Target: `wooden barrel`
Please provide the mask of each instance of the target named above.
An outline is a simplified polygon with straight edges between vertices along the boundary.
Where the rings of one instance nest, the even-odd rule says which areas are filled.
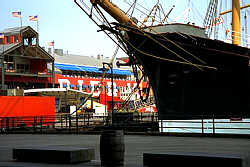
[[[124,139],[124,134],[123,130],[105,130],[101,133],[100,142],[100,153],[101,165],[104,166],[123,166],[124,162],[124,154],[125,150]]]

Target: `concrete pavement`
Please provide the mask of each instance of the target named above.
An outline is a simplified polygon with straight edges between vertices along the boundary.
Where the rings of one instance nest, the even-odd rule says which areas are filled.
[[[0,135],[0,167],[53,167],[57,166],[68,167],[75,167],[82,166],[80,167],[100,166],[99,145],[100,139],[100,135],[59,135],[15,134]],[[246,155],[250,153],[250,139],[230,138],[223,138],[201,137],[185,137],[163,136],[137,135],[125,135],[125,166],[138,167],[143,167],[143,153],[164,153],[169,152],[173,153],[178,152],[188,152],[217,154],[221,154]],[[96,153],[95,160],[86,163],[72,164],[51,164],[41,163],[21,162],[17,162],[12,159],[12,149],[18,147],[30,147],[32,146],[34,147],[39,146],[66,146],[83,147],[94,148]]]

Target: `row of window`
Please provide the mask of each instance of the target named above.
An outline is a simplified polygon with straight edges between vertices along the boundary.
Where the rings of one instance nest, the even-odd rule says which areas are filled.
[[[29,73],[30,71],[30,65],[28,64],[17,64],[15,69],[15,65],[12,63],[5,63],[4,66],[6,72],[10,72],[25,73]],[[0,67],[1,69],[1,64]]]
[[[11,36],[5,36],[5,38],[0,38],[0,44],[4,44],[4,41],[5,39],[7,44],[13,43],[15,43],[19,42],[18,39],[18,35],[13,35]],[[12,41],[11,39],[12,37]]]
[[[86,90],[91,91],[92,89],[93,88],[94,88],[94,91],[99,91],[97,90],[104,91],[104,87],[103,86],[99,86],[97,85],[93,87],[94,86],[90,85],[82,85],[82,90],[84,91],[88,91]],[[117,86],[116,89],[118,89],[118,91],[122,91],[121,92],[130,90],[131,88],[132,90],[132,87],[130,88],[127,86],[124,87],[120,86],[121,87]],[[76,86],[72,84],[68,85],[71,86],[69,87],[73,89],[75,88],[76,90],[80,90],[80,85],[76,85]],[[63,87],[66,88],[67,88],[67,84],[63,84]],[[110,87],[106,86],[106,90]]]
[[[63,77],[78,78],[86,78],[87,76],[87,78],[102,79],[103,77],[102,76],[90,75],[62,75]],[[113,77],[114,80],[132,80],[131,77],[130,77],[124,76],[126,77]],[[110,80],[111,76],[107,76],[104,78],[109,78]]]

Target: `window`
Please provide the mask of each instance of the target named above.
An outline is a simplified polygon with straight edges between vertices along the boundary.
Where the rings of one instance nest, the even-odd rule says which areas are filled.
[[[24,41],[24,45],[26,45],[26,46],[30,44],[31,45],[36,45],[36,38],[25,38]]]
[[[17,72],[22,73],[24,72],[24,64],[17,64]]]
[[[28,40],[26,38],[24,41],[24,45],[27,46],[28,44]]]
[[[10,43],[10,36],[6,36],[7,43]]]
[[[16,34],[14,37],[14,41],[15,43],[18,42],[18,36]]]
[[[25,64],[24,66],[25,72],[29,72],[30,71],[29,68],[29,64]]]
[[[22,73],[31,71],[28,69],[30,68],[29,64],[17,64],[17,72]]]

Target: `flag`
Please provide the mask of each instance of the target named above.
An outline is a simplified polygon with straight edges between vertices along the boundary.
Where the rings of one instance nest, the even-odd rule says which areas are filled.
[[[215,19],[217,24],[223,24],[224,22],[224,20],[222,16],[220,16]]]
[[[222,16],[218,16],[220,17],[215,18],[211,25],[209,25],[203,28],[205,28],[206,29],[211,27],[216,26],[220,24],[223,24],[224,22],[224,20]]]
[[[12,12],[12,16],[14,17],[18,17],[21,18],[21,12]]]
[[[29,16],[29,21],[38,21],[38,16],[37,15],[35,16]]]
[[[227,36],[230,31],[227,27],[225,32]]]
[[[215,26],[219,24],[223,24],[224,22],[224,20],[222,16],[218,16],[220,17],[215,18],[213,22],[212,26]]]
[[[4,34],[2,33],[0,33],[0,39],[3,39],[4,38]]]
[[[54,46],[54,41],[52,42],[48,42],[49,47],[50,46]]]

